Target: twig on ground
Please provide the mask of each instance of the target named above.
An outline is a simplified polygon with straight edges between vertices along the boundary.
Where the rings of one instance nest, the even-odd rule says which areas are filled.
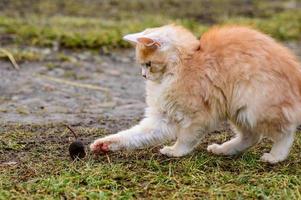
[[[66,124],[65,126],[69,129],[72,134],[73,134],[76,140],[78,137],[74,130],[68,125]]]
[[[19,70],[20,68],[12,54],[8,51],[2,48],[0,48],[0,52],[1,52],[6,56],[7,56],[13,66],[16,70]]]

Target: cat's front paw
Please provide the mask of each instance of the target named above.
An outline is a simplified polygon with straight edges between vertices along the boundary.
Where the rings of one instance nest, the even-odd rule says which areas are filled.
[[[174,147],[170,146],[167,146],[163,147],[161,150],[160,148],[160,153],[169,157],[179,157],[183,156],[187,154],[187,152],[183,151],[179,151],[179,149],[175,149]]]
[[[90,150],[95,154],[101,154],[106,153],[110,151],[115,151],[120,149],[121,148],[119,142],[119,140],[115,138],[105,137],[106,138],[101,138],[96,140],[91,144],[90,145]]]

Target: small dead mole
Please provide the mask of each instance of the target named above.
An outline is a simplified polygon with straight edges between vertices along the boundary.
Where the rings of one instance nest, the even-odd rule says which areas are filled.
[[[86,156],[85,147],[81,140],[79,140],[76,133],[67,125],[66,126],[74,136],[75,137],[75,141],[70,144],[69,149],[69,153],[72,160],[78,160],[84,158]]]

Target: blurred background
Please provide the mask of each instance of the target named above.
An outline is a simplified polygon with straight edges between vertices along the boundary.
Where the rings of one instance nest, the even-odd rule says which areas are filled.
[[[215,24],[232,23],[248,24],[258,28],[278,39],[283,40],[295,40],[300,39],[301,4],[301,0],[189,0],[185,1],[179,0],[155,0],[151,1],[145,0],[62,0],[0,0],[0,32],[2,36],[0,42],[5,43],[11,41],[33,45],[48,46],[56,42],[61,46],[69,48],[97,48],[105,46],[112,47],[126,47],[129,45],[121,40],[121,36],[126,33],[140,30],[146,27],[155,26],[173,22],[182,24],[192,30],[196,35],[200,35],[204,31],[211,25]]]

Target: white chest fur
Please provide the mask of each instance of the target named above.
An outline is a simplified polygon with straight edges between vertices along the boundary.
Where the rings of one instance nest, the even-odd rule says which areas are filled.
[[[191,124],[191,120],[187,113],[183,110],[181,105],[177,102],[177,97],[173,94],[172,93],[171,87],[173,83],[173,79],[167,79],[160,83],[156,83],[149,81],[146,84],[146,94],[147,92],[146,102],[148,106],[148,113],[146,114],[153,115],[157,115],[161,116],[163,120],[165,120],[170,123],[176,123],[181,126],[183,127],[187,127]]]

